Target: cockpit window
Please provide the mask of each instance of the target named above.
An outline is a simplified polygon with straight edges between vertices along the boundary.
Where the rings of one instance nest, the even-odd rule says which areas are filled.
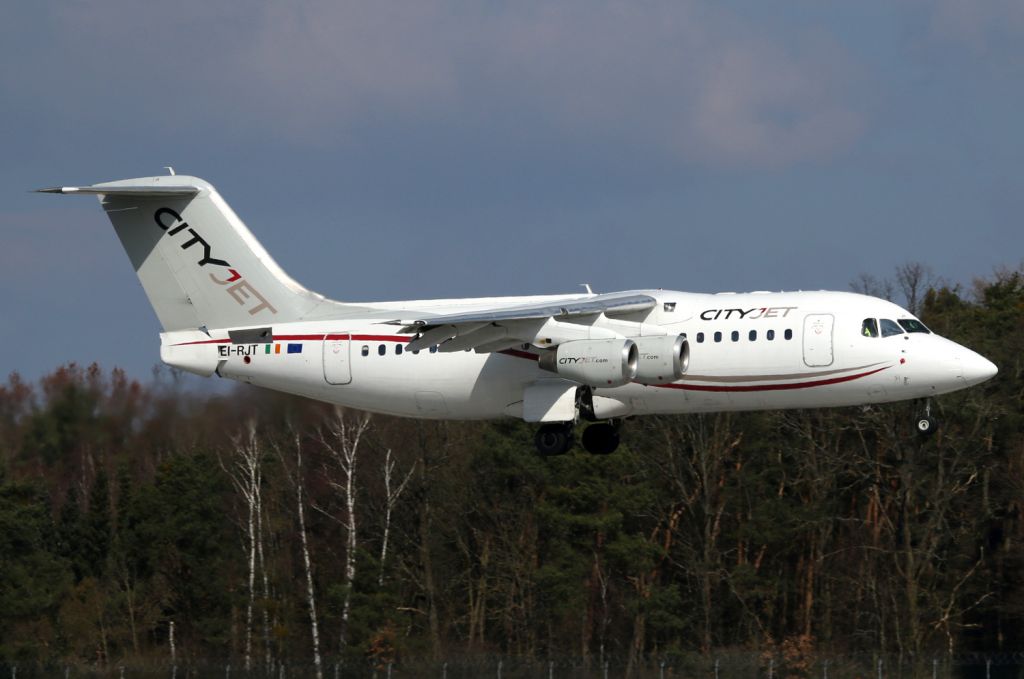
[[[905,332],[910,333],[921,333],[930,334],[930,330],[921,322],[915,319],[900,319],[898,322]]]
[[[889,319],[880,319],[880,324],[882,337],[888,337],[896,335],[900,335],[904,333],[904,330],[895,322]]]
[[[861,335],[867,337],[879,337],[878,325],[876,319],[872,318],[866,318],[862,323]]]

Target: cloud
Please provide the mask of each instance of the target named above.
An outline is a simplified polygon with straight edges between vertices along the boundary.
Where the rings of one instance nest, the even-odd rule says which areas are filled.
[[[862,116],[843,88],[853,89],[855,71],[839,47],[818,35],[771,41],[730,13],[700,3],[608,4],[599,13],[571,3],[506,20],[493,31],[490,66],[496,80],[508,83],[519,101],[557,119],[563,127],[602,135],[612,133],[636,142],[665,147],[687,160],[719,165],[778,164],[815,158],[847,146],[862,128]]]
[[[862,129],[863,117],[835,88],[836,74],[849,75],[830,57],[829,48],[809,49],[805,62],[772,45],[735,44],[723,50],[718,63],[706,79],[698,100],[690,136],[700,141],[705,156],[743,163],[752,160],[779,164],[819,157],[847,146]],[[840,82],[851,82],[846,78],[839,78]]]
[[[1,71],[5,89],[86,121],[174,130],[215,129],[254,139],[285,138],[300,144],[337,145],[371,127],[391,124],[472,125],[507,135],[526,117],[559,135],[607,138],[656,148],[689,162],[716,166],[777,165],[818,159],[848,147],[865,125],[855,97],[856,69],[838,43],[811,29],[793,28],[790,34],[769,36],[745,18],[713,3],[657,1],[642,3],[564,1],[493,6],[435,0],[370,3],[313,0],[284,4],[266,1],[242,5],[224,0],[184,0],[178,3],[138,3],[127,0],[82,0],[60,5],[35,18],[37,41],[20,40],[34,66],[31,75],[10,67]]]

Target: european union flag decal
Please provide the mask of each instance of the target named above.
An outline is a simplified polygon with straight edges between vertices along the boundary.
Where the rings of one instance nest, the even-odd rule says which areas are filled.
[[[290,354],[298,353],[302,353],[302,344],[294,343],[289,343],[287,346],[287,353]]]

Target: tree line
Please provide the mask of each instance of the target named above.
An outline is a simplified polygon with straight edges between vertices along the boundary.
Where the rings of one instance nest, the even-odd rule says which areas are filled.
[[[532,447],[532,427],[512,420],[481,423],[415,421],[368,415],[242,386],[221,394],[183,389],[174,372],[160,371],[145,384],[96,366],[63,365],[33,384],[13,373],[0,388],[0,662],[64,662],[109,668],[127,660],[228,658],[240,668],[286,661],[307,663],[323,676],[328,658],[382,664],[402,658],[487,653],[535,659],[570,656],[599,667],[609,657],[620,659],[628,672],[651,658],[741,650],[783,653],[794,662],[823,653],[887,652],[915,659],[938,653],[1024,650],[1024,433],[1023,429],[1024,275],[1003,271],[967,290],[934,283],[904,267],[897,281],[930,328],[987,356],[1001,368],[997,378],[979,387],[935,400],[940,432],[925,440],[914,433],[915,403],[845,409],[636,418],[614,455],[538,458]]]

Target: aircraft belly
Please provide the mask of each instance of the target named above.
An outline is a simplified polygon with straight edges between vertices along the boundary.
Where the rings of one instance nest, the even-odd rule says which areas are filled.
[[[507,403],[521,399],[524,386],[539,376],[535,362],[499,354],[476,354],[472,352],[438,353],[394,354],[394,345],[386,345],[385,356],[377,355],[373,346],[368,357],[360,356],[353,361],[353,382],[330,392],[328,400],[337,401],[343,399],[351,407],[412,417],[432,419],[486,419],[503,417]]]

